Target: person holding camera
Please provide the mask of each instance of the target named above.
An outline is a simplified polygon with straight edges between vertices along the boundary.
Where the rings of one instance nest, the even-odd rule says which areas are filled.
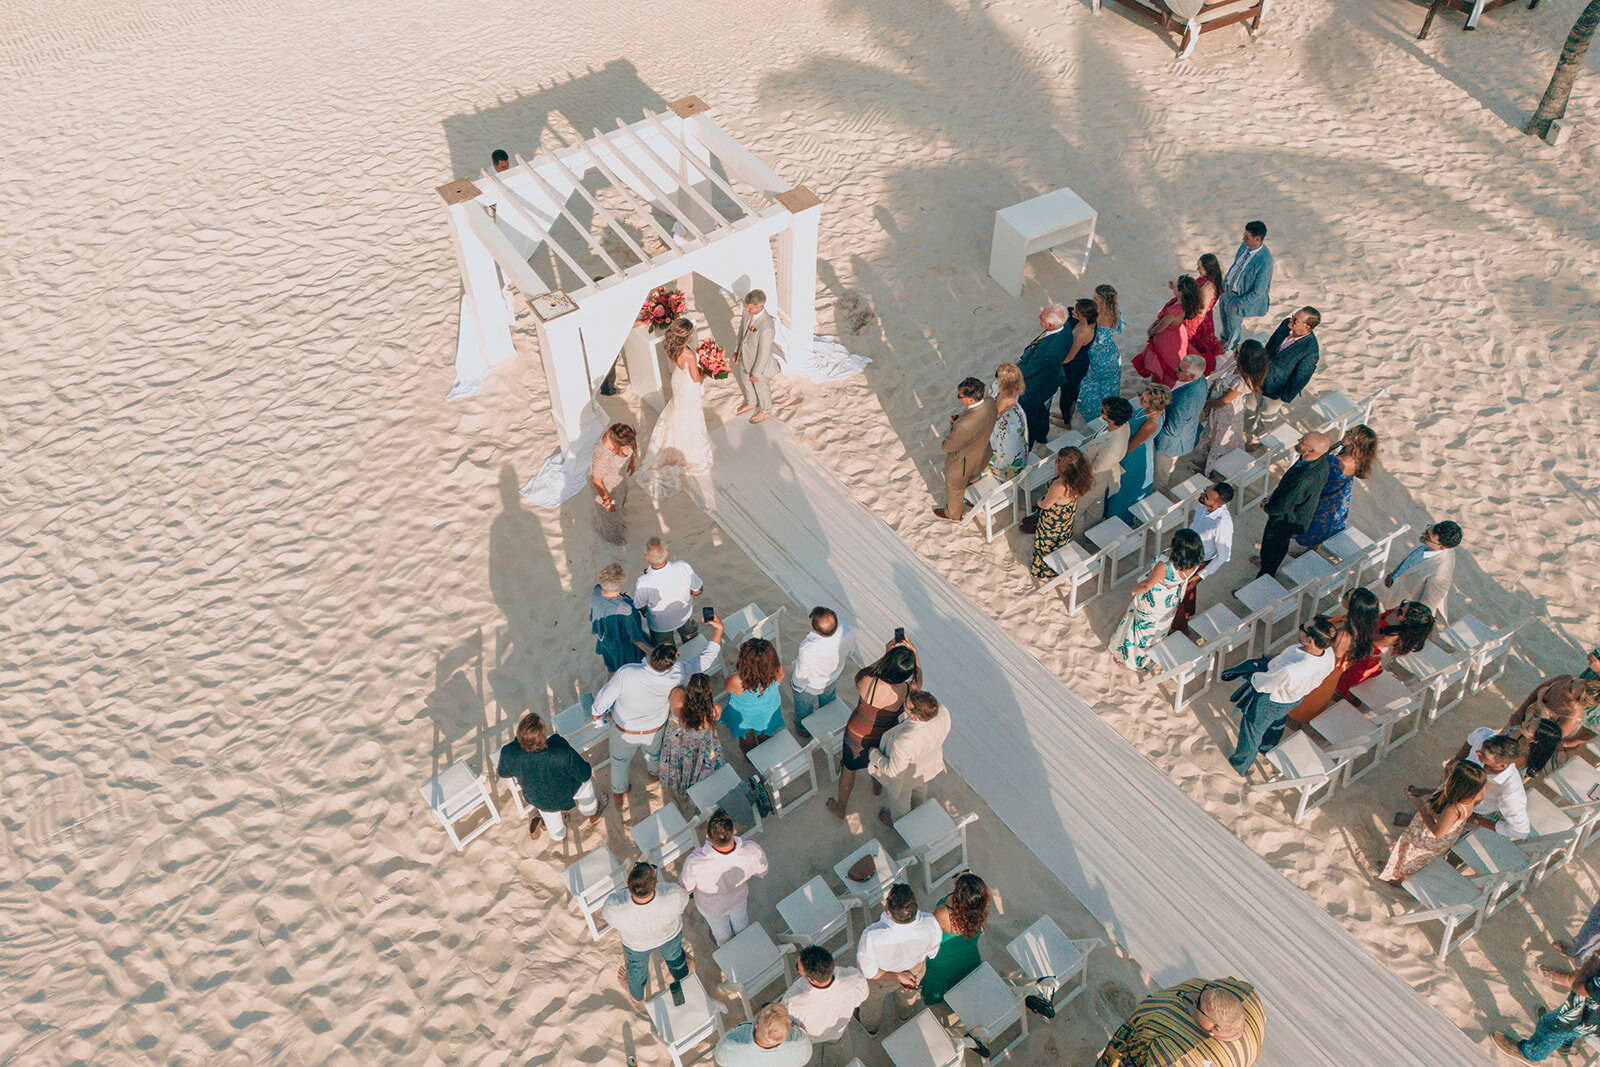
[[[856,774],[868,766],[870,752],[878,747],[883,735],[898,722],[909,694],[921,688],[922,673],[914,645],[906,638],[903,626],[897,629],[882,658],[856,673],[855,680],[858,691],[858,703],[846,725],[842,745],[841,768],[837,797],[827,799],[826,808],[842,821],[848,816],[847,808]],[[874,792],[881,792],[881,786],[874,781]]]

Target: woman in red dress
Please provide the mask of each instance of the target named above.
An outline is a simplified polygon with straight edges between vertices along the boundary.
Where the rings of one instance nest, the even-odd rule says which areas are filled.
[[[1340,676],[1336,688],[1337,695],[1342,698],[1348,698],[1353,687],[1382,673],[1384,656],[1401,656],[1420,650],[1426,643],[1433,630],[1435,618],[1431,609],[1415,601],[1407,601],[1383,613],[1378,619],[1378,631],[1368,655],[1352,661]]]
[[[1223,289],[1223,273],[1216,255],[1208,253],[1199,257],[1198,268],[1200,275],[1198,282],[1203,309],[1197,319],[1188,322],[1189,329],[1188,352],[1201,354],[1206,360],[1206,376],[1213,375],[1224,348],[1215,333],[1213,311]]]
[[[1189,324],[1200,314],[1201,298],[1198,285],[1191,276],[1184,275],[1169,284],[1173,295],[1147,331],[1149,340],[1145,349],[1134,358],[1133,365],[1138,373],[1170,388],[1176,384],[1179,363],[1188,350]]]

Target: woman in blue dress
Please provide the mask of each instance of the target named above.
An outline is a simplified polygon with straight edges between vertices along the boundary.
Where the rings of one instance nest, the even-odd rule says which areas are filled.
[[[1144,387],[1133,407],[1133,412],[1128,424],[1130,436],[1128,450],[1122,461],[1121,483],[1115,493],[1108,494],[1105,507],[1105,517],[1116,517],[1131,525],[1139,525],[1130,510],[1133,505],[1153,491],[1153,456],[1150,442],[1161,422],[1161,416],[1171,399],[1171,390],[1157,382]]]
[[[1122,331],[1123,321],[1118,310],[1116,289],[1109,285],[1100,285],[1095,289],[1094,300],[1098,310],[1098,317],[1094,337],[1087,350],[1089,367],[1078,394],[1078,408],[1088,420],[1099,417],[1103,400],[1120,394],[1122,370],[1116,337]]]
[[[737,670],[725,683],[727,699],[721,720],[743,752],[748,752],[783,727],[779,684],[786,674],[771,641],[752,637],[739,646]]]
[[[1347,431],[1340,446],[1326,455],[1328,473],[1316,510],[1307,529],[1295,538],[1303,548],[1313,548],[1344,530],[1347,524],[1354,480],[1368,478],[1375,459],[1378,443],[1375,433],[1364,423]]]

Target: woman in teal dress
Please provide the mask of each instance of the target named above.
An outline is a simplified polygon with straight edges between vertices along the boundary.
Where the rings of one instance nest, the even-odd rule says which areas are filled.
[[[1029,569],[1031,576],[1042,583],[1053,579],[1058,575],[1045,561],[1050,554],[1072,540],[1077,507],[1080,499],[1093,489],[1094,479],[1093,469],[1084,454],[1075,446],[1067,446],[1059,451],[1055,460],[1056,478],[1042,499],[1034,528],[1034,547]]]
[[[1189,529],[1181,529],[1174,534],[1167,557],[1158,559],[1151,573],[1134,589],[1130,607],[1112,637],[1109,648],[1115,662],[1120,666],[1138,671],[1153,670],[1157,664],[1147,652],[1171,632],[1171,625],[1190,577],[1204,565],[1204,550],[1199,535]]]
[[[966,871],[956,877],[951,893],[938,904],[933,915],[943,931],[938,952],[928,961],[920,986],[924,1003],[931,1006],[942,1003],[946,993],[981,964],[979,940],[986,923],[990,901],[990,892],[981,877]]]
[[[1099,311],[1094,337],[1087,350],[1089,368],[1078,394],[1078,409],[1089,419],[1099,417],[1103,400],[1120,394],[1122,370],[1116,338],[1122,331],[1124,323],[1118,310],[1116,289],[1109,285],[1099,285],[1093,297]]]
[[[1105,516],[1119,518],[1130,525],[1139,525],[1129,509],[1153,491],[1153,456],[1150,441],[1161,423],[1161,414],[1171,401],[1171,389],[1157,382],[1146,386],[1140,394],[1128,424],[1130,437],[1127,452],[1122,461],[1122,476],[1120,485],[1115,493],[1108,494],[1105,506]]]
[[[779,684],[785,676],[784,669],[771,642],[761,638],[750,638],[740,646],[737,661],[737,670],[726,682],[724,691],[728,694],[722,720],[742,751],[746,753],[783,727]]]

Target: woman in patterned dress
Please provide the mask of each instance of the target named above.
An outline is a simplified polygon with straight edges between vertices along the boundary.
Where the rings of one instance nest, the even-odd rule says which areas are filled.
[[[1363,423],[1347,430],[1336,454],[1330,452],[1327,457],[1328,475],[1309,528],[1295,537],[1296,542],[1305,548],[1313,548],[1345,529],[1355,479],[1365,480],[1369,475],[1376,457],[1378,439],[1374,431]]]
[[[1098,312],[1094,337],[1088,348],[1089,369],[1078,393],[1078,410],[1089,420],[1099,417],[1103,400],[1120,394],[1122,369],[1116,339],[1125,325],[1118,308],[1116,289],[1109,285],[1100,285],[1095,289],[1094,299]]]
[[[1406,878],[1420,871],[1435,859],[1443,856],[1470,825],[1470,816],[1484,794],[1485,774],[1482,766],[1470,760],[1463,759],[1456,762],[1444,784],[1432,793],[1418,800],[1418,814],[1413,817],[1396,843],[1379,878],[1391,886],[1400,887]]]
[[[684,687],[674,689],[669,698],[671,712],[664,734],[660,756],[659,775],[663,788],[668,794],[687,795],[689,789],[715,772],[725,761],[715,730],[721,712],[713,701],[710,677],[701,672],[690,676]]]
[[[1202,412],[1202,430],[1196,447],[1202,451],[1203,459],[1196,470],[1201,473],[1214,470],[1218,459],[1229,452],[1252,444],[1246,436],[1243,417],[1246,396],[1261,393],[1269,364],[1264,345],[1255,339],[1243,341],[1237,350],[1235,365],[1215,378],[1209,388],[1209,395]]]
[[[615,545],[626,545],[625,524],[622,513],[627,494],[628,478],[634,473],[637,457],[636,431],[629,424],[618,422],[607,428],[591,453],[590,476],[595,495],[594,526],[604,540]]]
[[[1001,481],[1007,481],[1019,474],[1026,464],[1028,455],[1026,421],[1017,399],[1024,393],[1024,379],[1018,364],[1007,362],[996,367],[996,407],[998,416],[990,437],[990,443],[993,454],[986,471]]]
[[[1153,670],[1156,664],[1146,651],[1168,635],[1189,578],[1204,565],[1204,550],[1199,535],[1188,528],[1174,533],[1167,558],[1158,559],[1150,574],[1133,590],[1132,603],[1111,639],[1110,650],[1114,661],[1120,666],[1134,670]]]
[[[1029,569],[1031,575],[1041,583],[1054,579],[1058,574],[1044,562],[1047,556],[1072,540],[1078,500],[1094,487],[1094,473],[1085,455],[1077,447],[1069,446],[1060,450],[1055,460],[1056,478],[1042,500],[1034,532],[1034,547]]]

